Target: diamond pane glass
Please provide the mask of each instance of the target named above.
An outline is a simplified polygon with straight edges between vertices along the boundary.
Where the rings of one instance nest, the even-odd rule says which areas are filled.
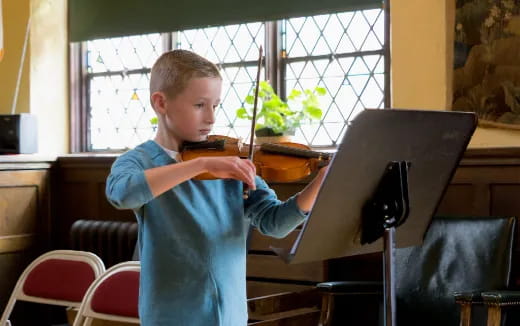
[[[176,48],[187,49],[195,52],[220,66],[223,79],[223,90],[221,104],[217,110],[213,133],[247,139],[249,138],[251,121],[236,118],[236,110],[243,106],[245,97],[251,92],[256,78],[258,53],[261,44],[265,49],[265,23],[248,23],[182,31],[178,33]]]
[[[156,129],[150,124],[150,120],[155,114],[149,102],[149,70],[162,51],[160,34],[150,34],[148,35],[134,36],[91,41],[87,42],[87,75],[89,98],[89,122],[89,150],[93,151],[104,150],[116,150],[134,147],[138,144],[153,137]]]
[[[89,73],[101,73],[109,71],[118,71],[138,69],[145,67],[151,67],[162,51],[160,34],[143,35],[87,41],[87,69]]]
[[[326,89],[327,93],[319,98],[323,111],[322,120],[318,122],[304,122],[297,132],[296,141],[307,143],[314,146],[334,146],[340,141],[350,120],[364,108],[379,108],[383,107],[384,87],[384,53],[383,49],[384,17],[382,10],[367,10],[297,18],[283,21],[281,35],[284,57],[283,61],[287,94],[293,89],[312,89],[318,85]],[[130,148],[154,136],[155,132],[149,121],[155,115],[149,103],[148,81],[150,68],[162,52],[162,38],[160,34],[143,35],[91,41],[87,42],[88,122],[88,150],[113,150]],[[174,47],[189,49],[220,65],[224,81],[222,103],[216,113],[214,133],[249,139],[250,121],[236,118],[236,110],[242,106],[245,98],[253,89],[259,48],[265,41],[265,23],[250,23],[181,31],[176,34]]]
[[[90,119],[90,135],[92,150],[101,150],[130,148],[154,136],[154,130],[149,121],[155,114],[149,103],[149,73],[147,74],[136,74],[125,76],[105,76],[93,77],[90,81],[90,98],[91,102]]]
[[[349,122],[358,113],[366,108],[382,108],[384,104],[384,17],[382,9],[366,10],[283,20],[283,34],[285,35],[283,45],[287,58],[285,79],[287,92],[293,89],[312,89],[318,85],[326,89],[326,95],[319,98],[323,113],[321,122],[304,122],[296,133],[296,141],[305,142],[312,146],[336,146],[341,140]]]

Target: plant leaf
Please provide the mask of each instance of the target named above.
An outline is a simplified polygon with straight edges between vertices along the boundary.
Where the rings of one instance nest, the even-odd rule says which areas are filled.
[[[325,88],[324,87],[320,87],[319,86],[315,87],[315,90],[318,95],[322,96],[326,95],[327,92]]]
[[[294,89],[292,89],[291,92],[287,98],[290,100],[294,100],[300,96],[301,96],[302,92],[298,90]]]
[[[241,119],[247,119],[251,120],[252,118],[253,117],[249,115],[247,111],[244,107],[240,107],[242,108],[237,109],[236,114],[237,117]]]
[[[271,85],[266,81],[260,81],[259,87],[260,89],[261,90],[267,93],[274,93],[274,91]]]
[[[321,119],[322,115],[322,111],[319,107],[313,106],[308,106],[305,108],[305,112],[309,115],[310,118],[318,120]]]
[[[280,113],[276,112],[272,111],[274,112],[266,112],[265,117],[265,125],[272,128],[275,132],[283,132],[286,125],[283,117]]]
[[[245,102],[246,103],[252,105],[254,104],[254,96],[250,95],[248,95],[247,97],[246,95]]]

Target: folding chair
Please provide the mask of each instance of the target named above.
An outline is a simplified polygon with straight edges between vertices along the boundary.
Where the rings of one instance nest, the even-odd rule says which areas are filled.
[[[9,300],[0,319],[0,326],[11,325],[8,319],[15,305],[16,301],[23,301],[47,304],[68,307],[79,307],[84,296],[87,290],[94,280],[106,270],[102,261],[99,257],[92,253],[80,251],[64,250],[54,250],[46,253],[35,259],[24,271],[19,278],[13,290]]]
[[[136,261],[130,261],[117,264],[108,269],[105,273],[95,280],[89,288],[80,307],[74,322],[73,326],[91,325],[93,319],[98,319],[136,324],[140,323],[138,315],[139,280],[140,272],[140,263]]]

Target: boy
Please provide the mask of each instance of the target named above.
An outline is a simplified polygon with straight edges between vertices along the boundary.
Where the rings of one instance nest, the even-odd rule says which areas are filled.
[[[216,66],[207,60],[189,51],[175,50],[162,55],[152,67],[150,82],[151,102],[159,121],[156,137],[123,154],[114,163],[106,185],[107,198],[117,208],[134,210],[139,226],[138,244],[141,257],[141,271],[139,309],[141,324],[145,326],[176,325],[204,325],[241,326],[247,324],[246,287],[246,241],[249,224],[256,226],[262,233],[277,237],[283,237],[301,223],[312,206],[325,172],[323,168],[315,179],[304,191],[284,202],[279,201],[263,180],[255,175],[255,168],[252,162],[234,157],[207,157],[181,162],[177,155],[184,141],[202,141],[206,139],[215,120],[214,112],[220,101],[222,79]],[[197,181],[191,179],[205,171],[221,178],[216,180]],[[244,182],[251,191],[247,200],[242,197]]]

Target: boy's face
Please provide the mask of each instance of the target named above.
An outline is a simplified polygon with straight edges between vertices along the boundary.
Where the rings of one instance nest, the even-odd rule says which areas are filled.
[[[185,141],[201,141],[205,140],[210,132],[215,121],[215,111],[220,102],[222,83],[220,78],[203,77],[201,78],[192,78],[188,83],[185,89],[172,99],[166,99],[164,103],[164,126],[170,138],[180,145]]]

